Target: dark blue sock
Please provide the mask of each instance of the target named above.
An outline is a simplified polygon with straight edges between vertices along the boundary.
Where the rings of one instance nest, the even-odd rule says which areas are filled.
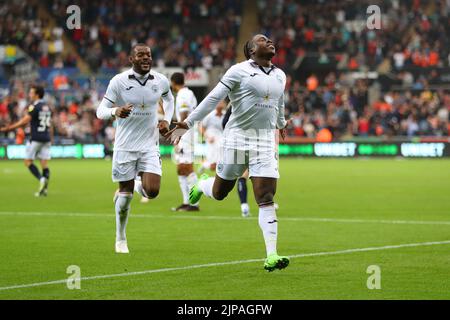
[[[243,178],[239,178],[237,184],[238,182],[238,193],[240,200],[241,204],[243,203],[247,203],[247,187],[246,180],[248,179]]]
[[[49,168],[44,168],[43,171],[42,175],[48,180],[49,180],[50,174]]]
[[[34,176],[39,180],[40,180],[41,176],[41,175],[37,167],[33,164],[31,164],[28,168],[33,175]]]

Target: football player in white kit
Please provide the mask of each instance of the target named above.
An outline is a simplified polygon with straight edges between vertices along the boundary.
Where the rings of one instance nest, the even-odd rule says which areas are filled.
[[[176,127],[167,133],[165,137],[171,137],[175,143],[182,132],[192,127],[194,123],[202,120],[223,99],[228,95],[232,106],[232,113],[224,131],[223,147],[217,167],[215,179],[203,175],[191,190],[190,197],[191,202],[198,201],[202,194],[217,200],[223,200],[233,188],[237,180],[248,167],[250,178],[252,182],[256,201],[259,207],[259,225],[262,231],[265,242],[267,257],[264,263],[264,269],[271,271],[287,267],[290,261],[288,257],[277,255],[277,219],[274,203],[277,181],[279,177],[278,166],[278,157],[275,144],[275,130],[279,130],[283,139],[286,133],[287,122],[284,116],[284,93],[286,81],[286,75],[282,70],[274,66],[271,62],[276,50],[272,40],[259,33],[246,43],[244,49],[245,56],[248,60],[234,65],[228,70],[216,86],[190,115],[182,122],[175,123]]]
[[[159,134],[167,133],[174,110],[174,101],[169,82],[165,76],[151,69],[152,59],[150,47],[144,44],[135,44],[131,50],[129,60],[133,67],[117,75],[111,79],[104,97],[97,110],[97,117],[105,120],[115,117],[117,122],[112,167],[112,180],[119,183],[119,188],[115,195],[114,200],[116,216],[116,238],[115,249],[117,253],[128,253],[126,234],[126,227],[130,210],[130,205],[133,195],[133,190],[148,198],[155,198],[159,193],[162,170],[159,146]],[[161,98],[163,102],[164,119],[158,123],[157,115],[158,103]],[[135,180],[135,176],[141,176],[140,180]]]
[[[200,130],[206,142],[206,158],[203,162],[201,168],[202,173],[206,169],[213,171],[215,171],[219,153],[222,144],[223,130],[222,124],[225,113],[224,110],[228,104],[223,99],[211,113],[206,116],[201,123]]]
[[[174,147],[174,156],[177,166],[177,171],[179,183],[183,198],[183,203],[176,208],[172,208],[173,211],[199,211],[198,203],[190,204],[189,201],[189,194],[190,188],[196,184],[197,180],[197,176],[194,170],[194,128],[184,135],[178,144]],[[175,113],[178,122],[184,121],[188,116],[197,106],[197,100],[192,90],[185,86],[185,78],[183,73],[177,72],[170,77],[172,90],[175,95]]]

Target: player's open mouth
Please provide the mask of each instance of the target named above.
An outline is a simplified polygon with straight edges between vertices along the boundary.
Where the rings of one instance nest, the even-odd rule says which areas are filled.
[[[272,44],[271,44],[267,46],[269,47],[267,48],[275,50],[275,46]]]
[[[146,68],[150,67],[150,63],[146,62],[142,62],[141,65],[141,67]]]

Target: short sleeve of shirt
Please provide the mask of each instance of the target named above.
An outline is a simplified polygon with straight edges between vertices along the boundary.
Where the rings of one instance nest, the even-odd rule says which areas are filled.
[[[190,100],[187,94],[179,93],[176,99],[177,108],[179,111],[180,112],[189,112],[194,109],[195,106],[190,106]]]
[[[240,76],[239,69],[238,65],[233,65],[235,66],[230,67],[221,79],[220,82],[221,83],[225,86],[231,91],[240,81]]]
[[[169,80],[163,74],[161,78],[162,86],[162,96],[166,96],[169,92],[170,91],[170,87]]]
[[[33,105],[30,105],[27,109],[28,114],[31,116],[35,113],[36,109],[37,108]]]
[[[117,102],[119,96],[118,92],[117,83],[117,79],[114,77],[110,82],[107,88],[107,90],[104,96],[105,99],[114,104]]]

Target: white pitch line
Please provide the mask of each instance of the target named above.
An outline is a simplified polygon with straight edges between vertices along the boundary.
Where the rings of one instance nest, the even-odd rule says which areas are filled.
[[[261,262],[265,259],[249,259],[247,260],[243,260],[194,265],[189,266],[168,268],[148,270],[115,274],[91,276],[87,277],[81,277],[80,281],[115,278],[120,277],[126,277],[138,275],[157,273],[195,269],[229,265],[244,264],[246,263]],[[357,248],[326,252],[321,252],[301,254],[291,255],[291,259],[296,258],[322,256],[344,254],[358,252],[376,251],[403,248],[450,244],[450,240],[440,241],[394,245],[390,245],[378,247]],[[0,291],[24,288],[37,287],[49,285],[67,283],[68,279],[62,279],[53,281],[33,283],[9,286],[4,287],[0,287]]]
[[[387,220],[365,219],[326,218],[306,217],[281,217],[279,221],[299,221],[322,222],[354,223],[366,223],[389,224],[401,224],[424,225],[450,225],[450,221],[414,220]],[[205,216],[201,215],[191,216],[174,213],[168,213],[164,215],[160,214],[156,215],[152,214],[132,213],[132,218],[146,218],[153,219],[151,218],[166,219],[181,219],[204,220],[254,220],[258,218],[252,217],[244,218],[236,216]],[[109,213],[71,213],[63,212],[65,213],[45,212],[17,212],[7,211],[5,212],[0,212],[0,216],[14,215],[19,216],[57,216],[80,217],[99,217],[108,218],[114,216]]]

